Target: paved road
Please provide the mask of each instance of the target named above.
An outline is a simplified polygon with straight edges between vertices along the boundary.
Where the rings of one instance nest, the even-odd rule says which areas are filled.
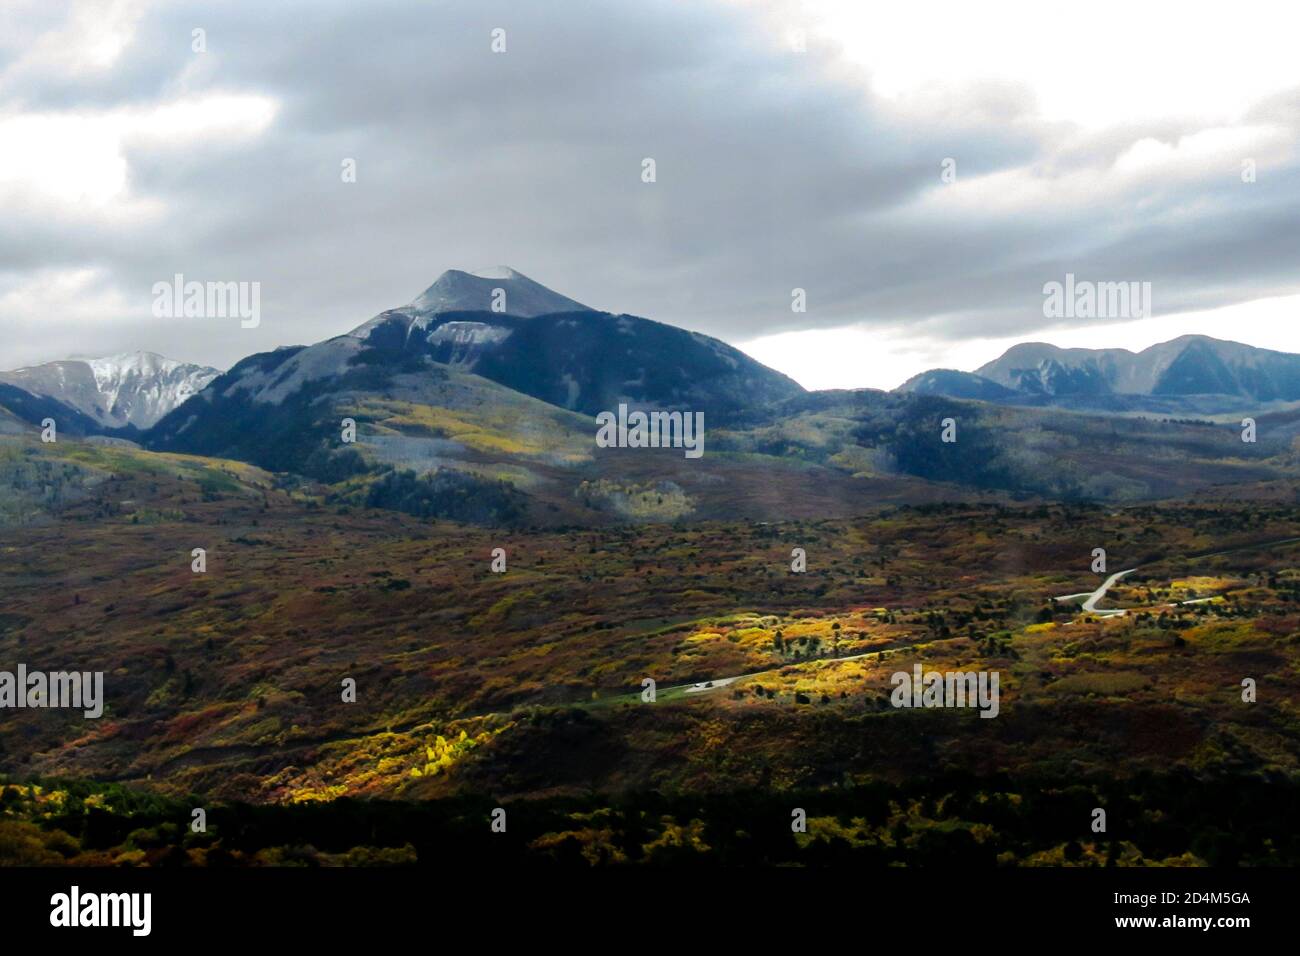
[[[1111,574],[1094,592],[1084,592],[1060,596],[1053,600],[1065,601],[1087,596],[1082,605],[1082,611],[1103,616],[1120,616],[1127,612],[1123,609],[1097,609],[1096,604],[1121,578],[1138,570],[1138,566]],[[1300,542],[1300,538],[1295,537],[1261,542],[1235,547],[1230,549],[1185,556],[1186,559],[1201,557],[1214,557],[1246,551],[1266,549]],[[1210,597],[1181,602],[1177,604],[1190,604],[1201,603],[1211,600]],[[1164,606],[1178,606],[1172,603]],[[1156,562],[1148,560],[1147,564]]]
[[[780,662],[761,670],[739,675],[735,675],[692,684],[676,685],[658,689],[657,693],[661,695],[671,691],[681,691],[687,694],[695,694],[704,693],[731,684],[738,680],[761,676],[792,666],[799,666],[824,661],[840,662],[857,660],[878,655],[883,652],[915,648],[921,645],[960,639],[964,638],[948,637],[950,638],[925,638],[915,641],[896,641],[856,654],[840,656],[831,655]]]
[[[1108,616],[1125,614],[1124,610],[1103,610],[1096,607],[1097,602],[1104,597],[1107,591],[1125,576],[1137,570],[1137,568],[1132,568],[1111,574],[1083,603],[1082,608],[1085,613],[1095,613]]]

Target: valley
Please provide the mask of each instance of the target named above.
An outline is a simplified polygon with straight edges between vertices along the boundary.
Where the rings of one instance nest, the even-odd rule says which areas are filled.
[[[476,526],[344,503],[327,485],[291,484],[237,462],[74,442],[12,444],[6,454],[73,464],[93,476],[73,498],[47,504],[42,518],[6,527],[0,554],[0,657],[38,667],[104,672],[106,711],[95,722],[57,711],[9,711],[0,729],[7,827],[82,861],[180,857],[266,863],[289,851],[283,836],[266,845],[167,834],[167,816],[200,799],[218,821],[256,805],[297,820],[298,808],[350,800],[424,807],[455,829],[466,804],[489,799],[546,826],[518,853],[550,858],[562,842],[583,860],[627,839],[642,848],[673,835],[638,830],[625,810],[648,799],[708,801],[718,818],[672,818],[683,834],[733,824],[754,810],[744,793],[838,808],[788,851],[802,858],[846,839],[852,853],[886,853],[895,824],[841,823],[848,793],[927,801],[954,786],[964,806],[980,791],[1127,784],[1136,792],[1178,773],[1243,786],[1296,774],[1300,669],[1300,544],[1300,517],[1292,496],[1266,485],[1259,501],[1169,500],[1121,506],[989,498],[915,504],[865,498],[853,483],[819,490],[839,507],[805,515],[798,469],[763,504],[765,517]],[[1111,840],[1032,838],[1008,817],[989,835],[977,819],[947,816],[934,806],[889,853],[917,862],[906,841],[953,827],[1025,860],[1117,853],[1136,862],[1177,840],[1166,833],[1146,846],[1133,829]],[[901,711],[889,706],[890,676],[918,664],[929,670],[993,670],[1002,674],[1002,708],[996,721],[957,711]],[[1128,607],[1121,617],[1088,612],[1053,597],[1097,588],[1090,552],[1100,545],[1130,574],[1110,588],[1104,608]],[[104,813],[125,814],[120,844],[84,828]],[[354,852],[418,862],[419,852],[359,841]],[[47,803],[54,792],[81,803],[60,817]],[[207,573],[191,572],[192,548],[207,549]],[[794,547],[807,551],[807,571],[790,570]],[[504,548],[508,570],[493,574],[489,556]],[[1244,678],[1258,682],[1258,701],[1242,701]],[[356,703],[342,702],[343,679],[356,680]],[[640,698],[646,677],[660,688],[653,704]],[[783,480],[763,461],[764,481]]]

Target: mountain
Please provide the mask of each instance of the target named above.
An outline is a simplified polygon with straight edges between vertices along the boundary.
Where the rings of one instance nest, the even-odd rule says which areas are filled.
[[[687,513],[733,514],[746,508],[766,519],[774,507],[825,511],[828,496],[851,476],[828,477],[815,494],[780,491],[780,480],[755,468],[726,470],[726,461],[688,462],[680,448],[655,449],[645,456],[596,446],[594,414],[620,406],[703,413],[710,437],[770,415],[776,405],[807,393],[796,383],[716,339],[639,317],[596,312],[508,268],[484,273],[446,272],[412,303],[382,313],[346,334],[306,347],[295,346],[247,357],[140,437],[148,449],[247,461],[269,470],[303,476],[330,486],[330,501],[346,506],[381,507],[480,523],[602,523],[612,520],[669,520]],[[806,463],[782,465],[792,483],[807,483]],[[343,440],[343,422],[355,422],[355,441]],[[744,500],[739,507],[726,501],[733,493]]]
[[[947,369],[935,369],[915,375],[900,386],[896,391],[926,395],[940,395],[956,398],[997,402],[1010,400],[1016,397],[1016,391],[977,374]]]
[[[416,406],[467,409],[502,403],[503,389],[545,403],[545,407],[590,416],[620,404],[703,412],[710,423],[739,420],[766,406],[805,393],[798,384],[716,339],[639,317],[594,311],[504,267],[487,273],[446,272],[412,303],[380,314],[351,332],[308,347],[285,348],[244,359],[195,398],[163,417],[148,434],[147,444],[160,449],[241,457],[278,470],[296,470],[339,426],[325,408],[362,406],[376,396],[402,394],[402,400]],[[490,311],[495,289],[504,289],[504,312]],[[530,426],[525,418],[513,426],[526,431]],[[239,434],[231,431],[233,421],[243,422]]]
[[[972,373],[955,373],[945,369],[920,374],[902,385],[899,390],[961,398],[976,398],[1006,404],[1048,405],[1084,410],[1212,414],[1233,412],[1267,403],[1300,401],[1300,355],[1268,350],[1200,335],[1187,335],[1135,352],[1124,349],[1061,348],[1045,343],[1021,343]]]
[[[792,380],[717,339],[639,317],[593,311],[506,267],[478,273],[449,270],[410,304],[383,312],[346,334],[275,359],[274,374],[249,374],[267,363],[244,366],[237,377],[216,383],[227,392],[234,387],[254,401],[277,404],[306,385],[336,379],[361,363],[376,371],[412,370],[423,359],[460,368],[565,409],[589,415],[616,408],[620,402],[658,408],[697,411],[724,419],[746,414],[755,407],[801,395],[805,390]],[[489,310],[495,289],[504,289],[504,313]]]
[[[627,404],[697,411],[724,418],[745,414],[750,408],[802,394],[804,390],[790,379],[716,339],[643,318],[599,312],[552,291],[506,266],[476,274],[449,270],[409,305],[380,314],[345,336],[362,346],[454,365],[560,407],[590,415]],[[356,347],[333,339],[297,360],[306,378],[337,364],[322,357]],[[498,288],[501,311],[492,311],[493,297]],[[301,379],[291,372],[295,385]]]
[[[216,369],[175,361],[150,352],[136,352],[94,359],[57,361],[0,373],[0,382],[15,386],[31,394],[53,399],[81,412],[104,429],[133,428],[141,430],[149,428],[165,415],[198,393],[220,374]]]
[[[351,337],[387,348],[409,349],[414,339],[417,347],[422,343],[441,346],[441,359],[463,364],[480,351],[479,347],[503,341],[518,319],[558,313],[593,311],[589,307],[553,291],[508,267],[499,266],[473,272],[449,269],[421,294],[405,306],[382,313],[350,332]],[[453,313],[490,314],[493,318],[489,322],[469,321],[433,322],[435,318]],[[443,330],[433,335],[438,326]]]
[[[414,312],[431,314],[462,311],[484,311],[503,312],[523,318],[570,311],[591,311],[589,307],[555,292],[506,266],[498,266],[470,273],[459,270],[448,270],[410,304]]]
[[[53,419],[57,425],[56,434],[82,436],[99,431],[98,422],[76,409],[48,396],[38,395],[0,381],[0,435],[32,435],[40,433],[44,419]]]

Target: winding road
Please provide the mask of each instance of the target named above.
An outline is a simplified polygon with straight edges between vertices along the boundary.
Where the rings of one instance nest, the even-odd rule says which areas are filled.
[[[1083,598],[1082,610],[1086,613],[1091,613],[1103,616],[1119,616],[1127,613],[1126,609],[1100,609],[1096,607],[1097,602],[1123,577],[1134,572],[1144,565],[1138,565],[1132,568],[1117,572],[1109,576],[1095,591],[1075,593],[1054,598],[1055,601],[1066,601]],[[1195,558],[1212,557],[1246,551],[1261,550],[1300,542],[1300,538],[1292,537],[1245,545],[1218,551],[1206,552],[1184,556],[1184,560]],[[1200,598],[1167,605],[1172,606],[1201,603],[1211,600],[1210,598]],[[1143,563],[1150,564],[1167,558],[1156,558]]]
[[[1127,613],[1122,609],[1100,609],[1096,607],[1097,602],[1103,598],[1108,590],[1112,587],[1123,577],[1134,572],[1138,569],[1136,567],[1116,572],[1108,577],[1097,589],[1089,593],[1082,605],[1082,610],[1086,613],[1093,613],[1104,616],[1119,616]],[[1081,595],[1069,595],[1065,597],[1073,598]],[[1065,598],[1058,598],[1055,600],[1062,600]]]

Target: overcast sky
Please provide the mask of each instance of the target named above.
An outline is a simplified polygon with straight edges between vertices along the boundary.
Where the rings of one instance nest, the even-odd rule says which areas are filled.
[[[1300,14],[1292,1],[1236,8],[1196,3],[876,3],[619,0],[209,2],[3,0],[0,71],[0,367],[142,349],[225,368],[249,353],[332,337],[416,296],[444,270],[506,264],[593,308],[637,314],[719,336],[812,387],[892,386],[928,367],[975,368],[1018,340],[1138,348],[1190,331],[1300,352],[1300,62],[1293,50]],[[1044,319],[1043,285],[1072,273],[1084,280],[1151,282],[1156,318],[1107,322]],[[179,273],[192,280],[260,282],[262,325],[244,330],[237,320],[153,318],[152,286]],[[806,289],[807,312],[791,311],[793,288]],[[656,182],[642,182],[643,159],[655,159]],[[342,181],[346,159],[356,160],[356,182]],[[505,31],[505,53],[491,50],[496,28]]]

